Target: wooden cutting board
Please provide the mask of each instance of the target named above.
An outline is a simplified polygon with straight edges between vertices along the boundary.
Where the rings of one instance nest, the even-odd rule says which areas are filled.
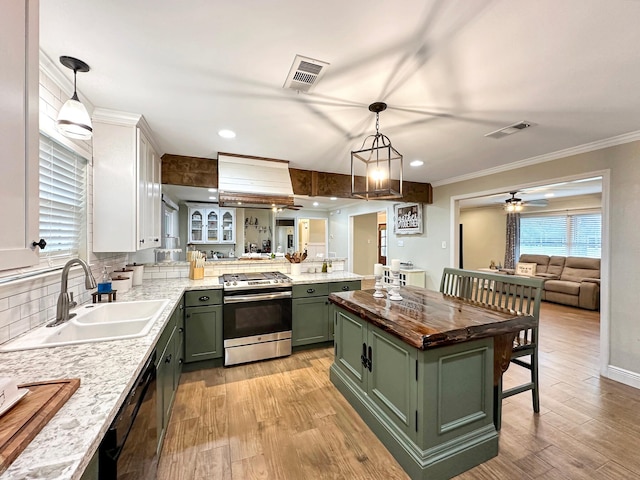
[[[19,385],[19,388],[26,388],[30,391],[14,406],[10,410],[0,417],[0,474],[2,474],[78,388],[80,384],[80,379],[64,379],[32,383]]]

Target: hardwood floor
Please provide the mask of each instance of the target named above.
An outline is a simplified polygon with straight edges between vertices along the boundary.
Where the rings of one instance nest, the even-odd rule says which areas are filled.
[[[239,366],[184,373],[178,391],[159,467],[158,478],[163,480],[194,479],[408,479],[407,475],[329,381],[328,371],[333,359],[332,347],[298,352],[287,358]],[[640,391],[599,377],[599,317],[597,313],[542,302],[540,344],[541,413],[533,414],[529,391],[504,400],[499,456],[456,477],[462,480],[489,479],[623,479],[640,478],[640,457],[637,439],[640,435]],[[529,372],[513,364],[504,376],[505,388],[525,377]]]

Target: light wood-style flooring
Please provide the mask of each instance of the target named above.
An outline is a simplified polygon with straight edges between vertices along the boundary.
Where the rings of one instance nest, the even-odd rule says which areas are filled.
[[[333,348],[321,348],[294,353],[291,357],[234,367],[203,370],[183,374],[177,395],[159,467],[158,478],[163,480],[220,479],[246,480],[255,479],[408,479],[407,475],[330,382],[328,372],[333,359]],[[532,412],[530,391],[504,400],[499,456],[456,477],[463,480],[487,479],[640,479],[640,391],[599,377],[599,317],[597,313],[542,302],[540,344],[541,413],[536,415]],[[528,371],[512,364],[505,376],[505,387],[528,375]]]

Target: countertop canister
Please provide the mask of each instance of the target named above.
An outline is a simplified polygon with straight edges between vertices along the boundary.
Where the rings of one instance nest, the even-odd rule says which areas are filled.
[[[133,270],[132,286],[136,286],[141,285],[143,280],[143,275],[144,265],[142,264],[132,263],[134,264],[127,264],[125,268]]]

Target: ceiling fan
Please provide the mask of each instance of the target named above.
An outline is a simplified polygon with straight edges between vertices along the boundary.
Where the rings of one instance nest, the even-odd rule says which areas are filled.
[[[516,197],[517,191],[512,191],[508,193],[512,196],[504,201],[504,207],[505,211],[509,213],[522,211],[523,207],[527,206],[534,207],[545,207],[548,203],[546,199],[536,200],[532,200],[525,202],[520,198]]]

